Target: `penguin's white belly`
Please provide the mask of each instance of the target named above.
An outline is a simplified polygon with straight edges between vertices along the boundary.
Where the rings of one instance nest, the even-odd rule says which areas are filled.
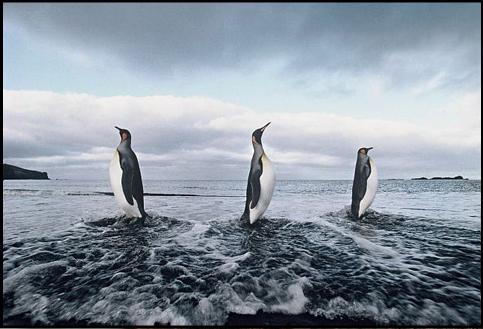
[[[378,183],[377,169],[374,161],[370,158],[369,160],[371,168],[371,172],[369,177],[368,178],[367,183],[366,192],[363,198],[360,203],[359,210],[359,217],[367,210],[374,200],[377,189]]]
[[[110,164],[110,168],[109,170],[111,187],[117,202],[122,210],[126,213],[127,217],[136,217],[140,218],[142,216],[139,210],[138,205],[135,199],[133,197],[133,205],[129,204],[125,198],[122,186],[122,170],[120,166],[119,155],[118,151],[116,150]]]
[[[270,160],[264,155],[262,155],[262,174],[260,177],[260,196],[257,205],[252,210],[250,205],[250,215],[249,217],[251,225],[259,218],[264,214],[270,203],[273,193],[275,182],[275,176],[272,164]]]

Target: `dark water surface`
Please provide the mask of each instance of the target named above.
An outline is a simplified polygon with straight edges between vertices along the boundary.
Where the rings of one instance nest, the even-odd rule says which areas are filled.
[[[279,181],[271,204],[263,219],[251,226],[238,220],[244,208],[245,181],[146,181],[145,191],[154,194],[184,194],[145,196],[146,211],[153,217],[140,226],[124,219],[112,196],[95,192],[111,192],[108,183],[103,181],[4,181],[3,192],[3,325],[107,324],[118,325],[189,324],[193,325],[240,324],[345,325],[370,324],[379,325],[481,325],[481,200],[481,181],[415,181],[393,180],[381,181],[370,215],[359,222],[352,221],[347,214],[350,198],[351,181]]]

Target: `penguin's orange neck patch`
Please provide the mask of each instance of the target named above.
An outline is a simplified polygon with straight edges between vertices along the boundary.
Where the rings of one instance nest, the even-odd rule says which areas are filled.
[[[122,139],[123,140],[127,140],[128,138],[128,134],[126,133],[122,133],[121,137]]]

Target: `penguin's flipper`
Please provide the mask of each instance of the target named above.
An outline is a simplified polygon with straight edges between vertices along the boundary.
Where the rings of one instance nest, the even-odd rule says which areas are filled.
[[[120,163],[122,170],[122,177],[121,181],[124,195],[126,199],[126,200],[130,205],[134,205],[133,198],[133,168],[129,165],[128,161],[121,159]]]
[[[357,196],[358,200],[359,201],[363,199],[367,189],[367,181],[371,173],[371,169],[369,161],[362,166],[360,173],[357,175],[354,183],[355,187],[355,195]]]
[[[255,208],[259,200],[261,187],[260,186],[260,177],[262,173],[261,169],[256,169],[252,174],[250,178],[251,192],[252,201],[251,202],[251,209]]]
[[[246,216],[249,216],[250,203],[252,199],[252,193],[250,184],[250,180],[248,179],[246,194],[246,202],[244,211],[241,217],[241,219],[244,219],[248,217]]]
[[[142,216],[145,216],[143,195],[144,195],[143,188],[142,179],[140,173],[139,166],[136,166],[133,171],[132,188],[132,194],[133,198],[137,201],[138,207]]]

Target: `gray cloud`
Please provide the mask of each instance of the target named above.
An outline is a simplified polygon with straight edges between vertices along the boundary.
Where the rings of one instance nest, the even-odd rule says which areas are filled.
[[[261,67],[271,60],[282,60],[284,77],[308,76],[339,73],[362,74],[384,74],[391,86],[398,87],[431,79],[440,72],[447,73],[439,87],[451,86],[464,87],[466,82],[480,84],[481,60],[481,4],[145,4],[4,4],[4,20],[20,25],[29,32],[67,47],[85,50],[119,60],[128,69],[161,77],[178,73],[215,69],[236,70],[251,70]]]

